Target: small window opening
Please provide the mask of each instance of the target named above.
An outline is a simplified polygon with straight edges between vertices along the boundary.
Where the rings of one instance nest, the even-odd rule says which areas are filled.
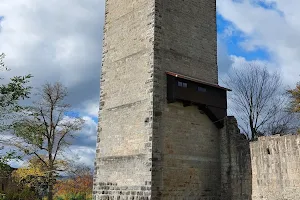
[[[269,148],[268,149],[267,147],[267,152],[270,156],[271,152]]]
[[[206,92],[206,88],[205,88],[198,86],[197,91],[200,92]]]
[[[178,86],[181,87],[187,88],[187,83],[179,81],[178,82]]]
[[[147,117],[144,122],[147,123],[149,122],[149,117]]]

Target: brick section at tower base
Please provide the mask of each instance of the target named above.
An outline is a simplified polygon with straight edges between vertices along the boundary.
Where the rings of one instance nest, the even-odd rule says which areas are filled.
[[[94,186],[97,191],[98,192],[94,192],[94,198],[98,199],[99,200],[150,200],[151,198],[151,183],[147,184],[147,183],[143,186],[118,186],[117,183],[105,183],[101,182]]]

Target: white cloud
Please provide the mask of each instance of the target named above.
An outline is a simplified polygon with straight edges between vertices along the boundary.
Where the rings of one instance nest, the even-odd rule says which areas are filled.
[[[93,100],[88,100],[82,103],[83,111],[85,113],[89,116],[97,118],[98,117],[99,105],[99,98],[97,98]]]
[[[89,115],[85,117],[86,123],[80,134],[79,139],[73,142],[76,144],[76,151],[81,157],[78,159],[87,162],[94,162],[93,154],[95,150],[97,124],[93,121],[91,117],[97,116],[98,108],[100,72],[101,63],[102,37],[104,17],[104,0],[55,0],[49,1],[27,0],[0,0],[0,16],[4,17],[0,22],[0,53],[3,52],[6,54],[5,64],[12,70],[0,75],[6,78],[17,75],[24,75],[30,73],[35,76],[30,83],[34,87],[39,87],[46,81],[52,82],[61,81],[64,85],[68,87],[69,95],[67,99],[77,111],[79,110],[81,115]],[[20,165],[15,162],[14,165]]]
[[[232,69],[237,69],[242,67],[248,64],[255,64],[257,66],[264,67],[268,67],[269,69],[269,71],[273,71],[277,68],[273,64],[266,60],[259,60],[261,59],[253,60],[246,60],[244,57],[232,55],[230,56],[232,63]]]
[[[35,77],[33,80],[34,85],[39,85],[46,80],[50,81],[61,80],[67,87],[72,87],[82,83],[89,79],[94,78],[99,79],[101,62],[102,31],[104,12],[104,0],[89,0],[85,1],[77,0],[67,0],[63,1],[57,0],[50,1],[22,0],[0,0],[0,14],[5,17],[1,22],[0,45],[0,52],[4,52],[7,56],[5,62],[12,70],[6,75],[32,73]]]
[[[93,141],[96,141],[96,134],[95,134],[97,127],[97,122],[95,122],[92,118],[88,116],[85,116],[81,118],[86,121],[85,122],[84,126],[82,130],[84,136],[91,137],[89,138]]]
[[[280,70],[284,79],[285,83],[293,85],[299,80],[300,69],[299,65],[300,61],[300,42],[299,38],[300,32],[300,12],[297,11],[300,6],[300,1],[295,0],[291,1],[281,0],[263,0],[259,3],[264,3],[268,5],[272,5],[272,9],[267,9],[257,5],[257,0],[245,0],[241,1],[225,0],[219,0],[217,3],[217,10],[225,19],[232,22],[237,29],[247,36],[247,40],[246,40],[240,44],[243,49],[250,51],[254,50],[257,48],[263,48],[270,53],[272,65],[280,67]]]
[[[85,123],[81,130],[76,132],[76,134],[74,134],[74,139],[68,141],[72,144],[71,145],[65,149],[63,155],[67,156],[68,159],[71,159],[78,163],[84,163],[92,167],[94,162],[96,142],[97,136],[97,122],[96,122],[89,116],[84,116],[82,117],[85,122]],[[65,117],[65,120],[72,120],[72,118],[70,117]]]
[[[76,164],[78,164],[82,163],[92,168],[94,167],[95,155],[95,148],[89,147],[90,148],[86,147],[72,145],[70,149],[71,154],[68,156],[73,157],[78,159],[73,159]]]
[[[225,82],[228,77],[228,73],[232,73],[234,69],[240,69],[250,64],[261,67],[267,67],[268,71],[271,73],[278,72],[277,66],[273,63],[270,62],[266,60],[258,60],[260,59],[254,60],[246,60],[246,58],[240,56],[230,55],[229,58],[231,62],[231,66],[230,67],[227,71],[226,73],[221,74],[220,79],[220,85],[222,85],[226,86]],[[232,107],[232,105],[228,106],[231,107]],[[230,91],[229,94],[230,96]],[[230,114],[232,114],[231,112]],[[230,110],[229,111],[230,113]]]
[[[77,156],[78,158],[76,162],[82,162],[92,167],[94,162],[96,142],[97,136],[97,122],[94,121],[91,117],[87,116],[86,116],[81,117],[85,120],[85,122],[84,126],[81,131],[79,131],[77,135],[76,133],[75,139],[72,143],[72,145],[68,148],[67,152],[71,151],[69,155],[76,157]]]

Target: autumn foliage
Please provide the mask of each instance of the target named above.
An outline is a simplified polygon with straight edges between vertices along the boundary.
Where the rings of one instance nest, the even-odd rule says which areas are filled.
[[[287,91],[290,93],[290,94],[292,98],[292,108],[293,112],[300,112],[300,83],[298,83],[295,89]]]
[[[73,198],[74,199],[82,199],[89,200],[87,199],[92,199],[92,192],[93,178],[91,173],[83,173],[85,174],[80,174],[70,178],[70,179],[58,181],[57,182],[54,187],[55,195],[56,199],[61,199],[65,200]]]
[[[35,181],[36,179],[37,181],[38,177],[46,177],[46,170],[42,162],[35,158],[28,160],[28,164],[27,166],[18,168],[17,170],[13,172],[13,176],[17,182],[22,182],[29,178],[30,177],[34,177]],[[29,186],[30,186],[34,183],[27,181],[26,180],[26,184]]]

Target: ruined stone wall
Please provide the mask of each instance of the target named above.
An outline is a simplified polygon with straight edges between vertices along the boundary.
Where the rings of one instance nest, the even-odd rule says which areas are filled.
[[[221,130],[220,137],[220,145],[221,167],[221,200],[251,200],[252,184],[251,166],[250,149],[249,142],[244,136],[240,134],[236,119],[233,117],[227,117],[226,122],[226,126]]]
[[[256,142],[251,143],[252,177],[253,200],[299,200],[300,198],[300,135],[288,135],[285,136],[260,137]]]
[[[103,45],[103,61],[101,81],[101,91],[99,119],[99,126],[95,167],[94,186],[94,199],[145,199],[150,198],[151,192],[151,165],[152,115],[153,111],[152,104],[152,96],[153,84],[151,70],[153,63],[154,17],[154,1],[144,0],[106,0],[106,10]]]
[[[191,0],[187,1],[167,0],[156,0],[155,17],[154,58],[154,76],[153,107],[154,111],[153,124],[153,159],[153,185],[152,196],[155,199],[219,199],[220,183],[219,138],[219,131],[206,115],[200,113],[196,106],[184,107],[179,103],[167,104],[166,92],[167,90],[166,76],[165,72],[170,71],[197,78],[212,83],[218,83],[216,36],[216,24],[215,20],[216,10],[216,4],[215,0]]]
[[[300,200],[300,194],[300,135],[295,135],[277,136],[259,137],[258,141],[249,142],[240,134],[235,117],[228,117],[226,121],[226,128],[222,129],[220,137],[221,175],[221,200]]]

